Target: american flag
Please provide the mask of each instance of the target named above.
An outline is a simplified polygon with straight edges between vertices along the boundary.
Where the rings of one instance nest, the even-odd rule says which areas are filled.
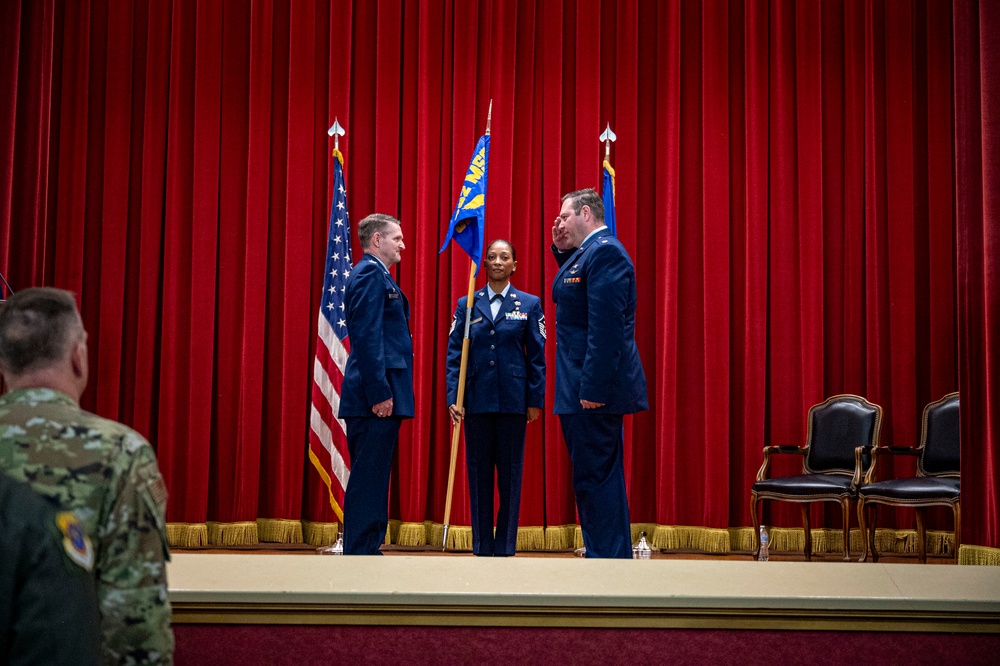
[[[343,155],[336,148],[333,152],[334,164],[333,193],[322,298],[319,310],[316,351],[313,370],[309,446],[309,457],[329,490],[331,505],[339,519],[343,522],[343,500],[350,473],[345,423],[336,417],[339,408],[343,374],[350,347],[344,313],[344,298],[347,279],[351,270],[350,229],[343,169]]]

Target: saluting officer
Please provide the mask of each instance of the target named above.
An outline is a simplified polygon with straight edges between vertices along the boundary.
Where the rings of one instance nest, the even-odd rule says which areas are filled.
[[[636,286],[634,266],[625,248],[604,224],[603,202],[592,188],[564,194],[560,213],[553,227],[553,251],[560,268],[553,281],[553,299],[556,303],[556,393],[553,412],[558,414],[573,467],[573,483],[587,558],[631,558],[630,518],[623,467],[623,415],[648,409],[645,378],[634,337]]]
[[[456,403],[468,297],[459,298],[450,333],[447,358],[447,396],[450,416],[456,425],[464,416],[474,554],[478,556],[511,556],[515,554],[527,423],[538,418],[544,405],[545,377],[545,321],[539,298],[515,288],[509,280],[517,265],[515,248],[507,240],[495,240],[489,246],[483,264],[488,273],[489,284],[475,293],[469,333],[470,341],[464,409],[459,410]],[[499,504],[494,532],[494,473],[499,491]]]

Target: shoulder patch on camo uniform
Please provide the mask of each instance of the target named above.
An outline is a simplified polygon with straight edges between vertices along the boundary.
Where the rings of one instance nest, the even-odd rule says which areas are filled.
[[[81,567],[88,571],[92,570],[95,557],[92,545],[82,526],[73,512],[62,512],[56,515],[56,523],[63,536],[63,547],[70,559]]]

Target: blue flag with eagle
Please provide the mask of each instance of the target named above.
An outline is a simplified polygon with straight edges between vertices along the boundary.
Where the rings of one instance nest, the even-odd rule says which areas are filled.
[[[439,253],[447,248],[449,241],[453,240],[468,254],[475,265],[477,277],[481,265],[484,241],[485,215],[485,201],[487,189],[487,178],[490,136],[485,134],[478,141],[460,192],[459,198],[450,222],[448,231]]]

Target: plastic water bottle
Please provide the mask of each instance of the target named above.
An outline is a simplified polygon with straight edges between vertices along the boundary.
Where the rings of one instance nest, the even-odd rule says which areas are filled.
[[[760,541],[760,548],[758,556],[758,561],[768,561],[769,557],[768,551],[769,545],[769,535],[765,526],[761,526],[759,535]]]

